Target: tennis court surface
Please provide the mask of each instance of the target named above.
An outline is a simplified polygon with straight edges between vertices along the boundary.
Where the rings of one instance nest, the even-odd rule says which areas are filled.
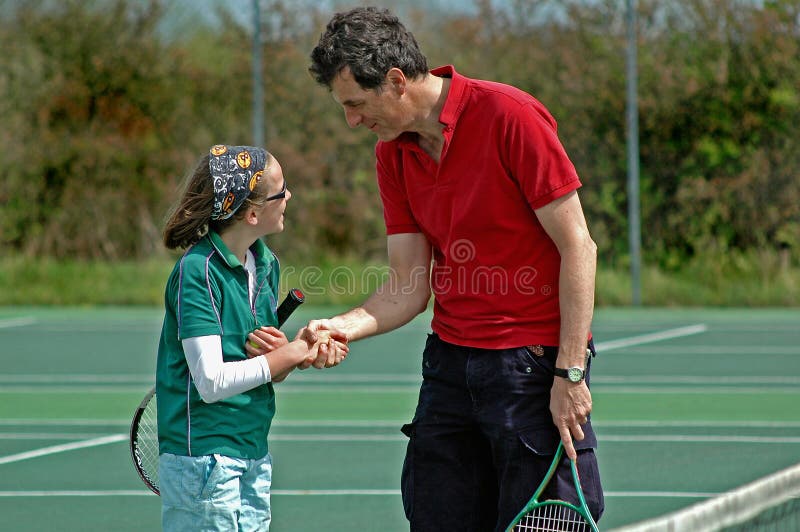
[[[593,363],[594,421],[600,444],[598,454],[606,492],[606,514],[598,525],[605,531],[682,509],[800,462],[800,309],[598,309],[593,328],[599,354]],[[130,461],[127,439],[129,419],[153,380],[161,313],[158,309],[68,309],[0,308],[0,530],[135,531],[159,529],[159,499],[140,482]],[[296,372],[277,387],[278,413],[270,439],[274,462],[272,531],[407,531],[399,491],[399,478],[406,442],[398,428],[412,417],[419,383],[421,353],[431,316],[425,314],[396,332],[352,344],[347,362],[333,370]],[[304,306],[283,327],[292,334],[306,319],[329,316],[338,309]],[[772,530],[800,530],[797,515],[791,525],[779,525]]]

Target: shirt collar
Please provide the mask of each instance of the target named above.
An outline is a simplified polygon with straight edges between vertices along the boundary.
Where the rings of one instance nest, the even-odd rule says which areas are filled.
[[[443,124],[443,129],[452,131],[457,120],[464,107],[464,98],[467,87],[467,77],[457,73],[453,65],[446,65],[431,70],[429,74],[440,77],[451,78],[451,84],[445,102],[439,117],[439,122]],[[413,149],[421,151],[417,139],[417,133],[405,132],[399,136],[397,140],[401,147]]]
[[[453,126],[457,121],[460,114],[464,107],[464,98],[467,86],[467,79],[463,76],[457,73],[453,65],[447,65],[433,69],[430,73],[435,76],[452,79],[449,89],[443,108],[439,116],[439,121],[446,126]]]
[[[227,246],[222,239],[219,234],[214,231],[209,231],[208,236],[211,243],[217,252],[230,268],[243,267],[243,265],[236,256]],[[268,256],[269,251],[265,243],[259,237],[250,248],[257,262],[264,257]]]

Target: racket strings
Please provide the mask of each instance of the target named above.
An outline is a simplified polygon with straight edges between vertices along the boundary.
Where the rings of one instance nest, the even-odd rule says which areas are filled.
[[[153,487],[158,488],[158,472],[159,450],[157,426],[157,410],[155,396],[147,404],[143,411],[136,429],[135,442],[135,453],[137,462],[143,475],[149,480]]]
[[[581,514],[569,507],[557,504],[547,504],[539,507],[524,515],[514,527],[514,532],[589,532],[593,529]]]

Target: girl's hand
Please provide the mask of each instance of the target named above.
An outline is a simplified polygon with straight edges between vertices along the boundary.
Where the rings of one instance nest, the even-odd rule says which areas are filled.
[[[275,327],[261,327],[248,335],[247,340],[245,344],[245,348],[248,358],[252,358],[257,356],[261,356],[287,344],[288,340],[285,334]]]

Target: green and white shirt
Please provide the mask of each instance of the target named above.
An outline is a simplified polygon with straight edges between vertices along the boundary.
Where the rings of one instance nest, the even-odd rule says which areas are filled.
[[[212,232],[185,252],[173,270],[165,290],[165,315],[159,347],[156,376],[159,444],[160,452],[190,456],[217,454],[249,459],[260,459],[268,453],[267,436],[275,410],[274,390],[270,382],[213,403],[203,401],[194,383],[186,361],[182,341],[189,338],[218,335],[221,339],[223,362],[248,360],[244,347],[248,333],[261,326],[278,326],[276,313],[279,279],[279,264],[274,255],[260,239],[250,249],[255,259],[252,301],[249,292],[247,272],[239,260],[227,247],[217,233]]]

